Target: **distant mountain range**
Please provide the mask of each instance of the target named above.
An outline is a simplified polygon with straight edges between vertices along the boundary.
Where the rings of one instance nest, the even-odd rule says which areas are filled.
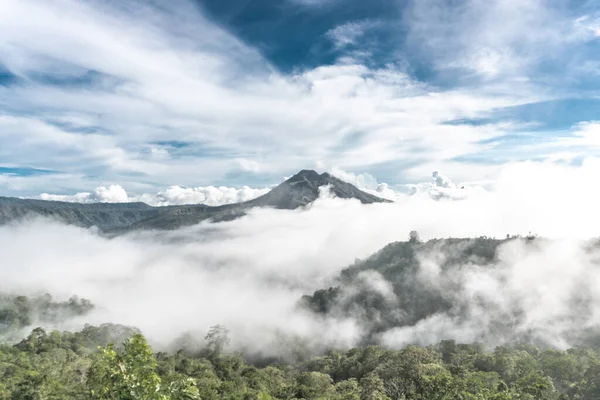
[[[205,220],[217,222],[231,220],[241,217],[250,209],[256,207],[266,207],[291,210],[308,205],[319,197],[319,187],[329,186],[332,193],[339,198],[360,200],[363,204],[380,203],[389,201],[359,190],[354,186],[327,173],[319,174],[312,170],[302,170],[266,194],[250,201],[219,206],[193,205],[154,207],[144,203],[97,203],[89,204],[4,197],[0,197],[0,225],[38,216],[46,217],[68,224],[84,227],[96,226],[104,232],[121,233],[138,229],[176,229],[180,227],[193,225]]]

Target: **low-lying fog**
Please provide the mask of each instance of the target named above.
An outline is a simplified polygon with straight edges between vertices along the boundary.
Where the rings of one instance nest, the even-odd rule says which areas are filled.
[[[157,345],[166,345],[187,332],[197,332],[200,338],[212,325],[223,324],[231,330],[234,344],[266,352],[273,351],[276,333],[293,334],[306,339],[352,346],[362,334],[360,320],[319,319],[294,308],[300,296],[328,286],[338,272],[358,258],[364,259],[390,242],[406,240],[411,230],[417,230],[422,238],[493,236],[503,238],[508,234],[534,234],[553,239],[546,244],[532,247],[510,242],[501,249],[497,268],[483,271],[472,265],[462,269],[463,288],[453,296],[466,303],[482,297],[497,310],[517,300],[526,311],[526,328],[538,331],[540,335],[554,336],[557,347],[567,346],[556,321],[570,321],[567,317],[585,310],[578,323],[591,326],[600,322],[600,291],[599,253],[587,252],[578,240],[600,236],[598,177],[599,160],[586,160],[581,167],[528,163],[507,165],[491,189],[466,187],[460,200],[434,199],[427,192],[400,197],[396,203],[362,206],[359,202],[331,198],[326,193],[306,210],[286,211],[256,209],[242,219],[218,224],[207,223],[171,232],[140,232],[107,240],[92,229],[82,229],[41,220],[0,228],[0,279],[2,291],[20,294],[47,292],[58,298],[75,294],[89,299],[98,307],[82,320],[68,321],[61,329],[76,328],[85,322],[95,324],[110,322],[137,326]],[[473,309],[471,321],[457,321],[440,314],[413,327],[397,328],[382,335],[383,343],[397,347],[412,341],[432,343],[451,336],[468,341],[487,328],[486,308]],[[434,285],[441,284],[435,254],[424,257],[422,278]],[[571,303],[574,287],[585,295],[586,308]]]

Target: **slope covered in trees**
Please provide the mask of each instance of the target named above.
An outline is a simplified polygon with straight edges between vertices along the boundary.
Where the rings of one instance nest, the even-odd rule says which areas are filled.
[[[319,357],[307,358],[300,357],[293,363],[280,362],[269,365],[252,365],[240,354],[225,352],[226,331],[218,326],[206,335],[207,347],[192,354],[181,351],[172,354],[154,353],[142,334],[131,331],[131,336],[116,346],[107,342],[113,331],[122,333],[123,327],[107,325],[100,327],[88,327],[77,333],[35,330],[19,344],[0,346],[0,399],[124,399],[128,400],[173,399],[324,399],[339,400],[440,399],[550,400],[569,399],[592,400],[600,398],[600,351],[588,348],[576,348],[565,351],[543,350],[530,346],[504,346],[487,352],[479,345],[459,344],[453,341],[444,341],[429,347],[408,346],[397,351],[375,346],[341,351],[331,350]],[[93,346],[102,346],[98,351]]]
[[[316,353],[301,340],[290,340],[284,354],[259,357],[250,349],[246,355],[230,349],[229,330],[222,326],[214,326],[206,335],[203,345],[197,346],[198,338],[183,337],[166,352],[155,352],[140,331],[131,327],[109,324],[96,327],[87,325],[79,332],[65,332],[36,328],[24,339],[13,340],[24,328],[57,326],[61,321],[85,317],[94,307],[89,301],[74,297],[67,301],[57,301],[48,295],[30,297],[9,295],[0,296],[0,336],[7,338],[0,347],[0,399],[172,399],[216,399],[431,400],[510,400],[592,400],[600,398],[600,337],[592,324],[576,323],[590,304],[580,287],[573,286],[565,293],[578,295],[563,314],[548,310],[553,318],[537,320],[546,323],[562,323],[569,328],[568,335],[559,337],[544,324],[545,338],[522,328],[530,317],[518,290],[499,308],[494,291],[469,291],[470,286],[493,277],[510,289],[513,270],[507,266],[507,248],[512,257],[522,257],[526,248],[528,256],[553,243],[535,237],[496,239],[485,238],[432,240],[424,243],[414,231],[407,242],[392,243],[372,256],[343,270],[332,287],[301,298],[298,307],[310,310],[316,318],[354,319],[364,330],[356,348],[328,347],[331,343],[321,343],[327,350]],[[481,324],[465,345],[451,339],[473,327],[473,323]],[[399,329],[409,329],[410,337],[401,344],[388,340]],[[598,242],[585,242],[580,248],[597,261]],[[566,339],[577,344],[566,350],[559,350],[551,344],[552,339]],[[465,331],[452,331],[438,319],[440,314]],[[531,281],[520,286],[526,292],[536,293]],[[428,325],[420,330],[410,330],[432,320],[440,326]],[[538,276],[540,286],[548,284],[544,277]]]
[[[85,315],[91,311],[94,307],[92,303],[86,299],[81,299],[75,296],[66,301],[62,302],[55,301],[50,294],[30,297],[26,296],[9,295],[0,293],[0,338],[14,334],[21,329],[36,325],[50,326],[59,324],[71,318]]]
[[[356,320],[365,331],[362,340],[363,345],[379,343],[384,338],[390,338],[394,332],[414,332],[413,339],[419,341],[419,333],[450,337],[458,332],[492,346],[504,342],[523,341],[542,346],[553,346],[561,341],[574,345],[597,345],[600,341],[600,330],[593,316],[594,296],[593,278],[600,272],[597,242],[582,242],[567,249],[573,252],[573,258],[565,261],[548,258],[548,249],[557,246],[552,241],[531,236],[496,239],[484,237],[472,239],[438,239],[422,242],[414,232],[409,241],[391,243],[366,260],[358,260],[339,274],[332,286],[305,296],[299,301],[299,306],[323,317]],[[575,262],[583,265],[580,276],[569,272]],[[554,307],[545,307],[538,294],[553,300]],[[556,275],[540,272],[552,262]],[[555,276],[564,276],[564,282]]]
[[[175,205],[160,207],[153,207],[142,202],[120,203],[98,203],[88,204],[5,197],[0,197],[0,225],[21,221],[28,218],[43,217],[71,225],[86,227],[94,226],[105,232],[115,235],[136,230],[154,229],[159,230],[167,230],[194,225],[207,220],[218,222],[227,221],[242,217],[253,207],[264,207],[291,210],[308,205],[319,197],[321,187],[328,186],[332,194],[339,198],[357,200],[364,204],[381,203],[389,201],[360,190],[351,184],[343,181],[327,173],[320,174],[311,170],[302,170],[264,195],[249,201],[218,206],[209,206],[205,204]]]

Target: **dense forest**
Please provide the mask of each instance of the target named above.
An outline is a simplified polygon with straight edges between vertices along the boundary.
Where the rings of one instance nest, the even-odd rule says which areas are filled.
[[[92,303],[86,299],[81,299],[75,296],[71,297],[68,301],[60,302],[55,301],[50,294],[46,294],[34,297],[13,295],[0,294],[0,336],[6,340],[17,334],[23,329],[27,328],[33,325],[51,326],[59,324],[74,317],[83,316],[90,312],[94,307]]]
[[[453,341],[444,341],[429,347],[408,346],[399,350],[386,349],[375,345],[343,351],[331,350],[320,356],[304,359],[300,356],[295,362],[276,362],[266,365],[246,362],[242,354],[227,352],[227,330],[221,326],[213,327],[206,336],[206,347],[195,352],[154,353],[142,335],[134,330],[114,325],[105,325],[98,327],[87,326],[79,332],[47,332],[38,328],[17,344],[0,346],[0,399],[140,399],[333,399],[343,400],[424,399],[430,400],[459,399],[537,399],[600,399],[600,351],[587,348],[574,348],[566,351],[544,350],[525,345],[503,346],[487,352],[478,344],[459,344]],[[125,333],[131,336],[115,345],[111,344]]]
[[[459,238],[437,239],[422,242],[416,232],[412,232],[410,240],[391,243],[365,260],[359,260],[341,272],[330,287],[302,297],[297,305],[323,317],[341,319],[348,318],[359,321],[365,332],[361,340],[362,345],[378,344],[382,336],[397,329],[421,326],[450,325],[458,331],[468,331],[473,340],[491,346],[501,343],[525,342],[542,347],[554,347],[558,342],[595,347],[600,345],[600,327],[594,318],[595,292],[594,279],[585,279],[600,274],[600,247],[597,240],[579,242],[573,252],[568,264],[548,259],[549,249],[558,247],[556,242],[534,236],[508,236],[502,239],[484,237],[464,239]],[[579,276],[569,273],[573,262],[586,263]],[[551,262],[555,263],[555,275],[540,272]],[[556,307],[547,309],[542,299],[552,300]],[[533,314],[538,321],[531,322]],[[436,318],[442,322],[432,323]]]
[[[315,318],[356,318],[366,330],[357,347],[351,349],[324,344],[325,351],[310,349],[301,340],[290,340],[286,355],[262,357],[230,346],[230,333],[225,326],[215,325],[206,335],[201,345],[186,346],[185,335],[166,352],[155,352],[141,332],[135,328],[115,324],[87,325],[77,332],[61,331],[61,322],[75,318],[81,321],[95,308],[90,301],[76,297],[58,302],[47,294],[32,297],[0,294],[0,335],[4,344],[0,345],[0,399],[50,400],[55,399],[240,399],[425,400],[600,399],[600,335],[587,324],[578,325],[561,314],[549,323],[563,323],[572,328],[567,337],[572,345],[569,350],[558,350],[533,332],[518,330],[526,319],[527,310],[518,302],[498,313],[488,298],[465,297],[466,273],[496,271],[503,269],[499,252],[503,245],[513,243],[534,252],[546,243],[544,239],[507,237],[501,240],[487,238],[420,241],[417,233],[412,233],[409,241],[390,244],[366,260],[360,260],[341,272],[332,286],[299,299],[298,307],[313,314]],[[413,326],[443,313],[458,321],[472,319],[475,305],[485,311],[488,325],[482,327],[483,334],[465,344],[453,340],[450,333],[436,341],[422,343],[417,335],[412,342],[397,346],[385,342],[382,335],[393,329]],[[584,314],[586,298],[580,296],[567,310],[574,318]],[[434,275],[421,276],[431,254],[439,268]],[[586,248],[592,253],[599,247],[591,241]],[[510,287],[509,275],[497,275]]]

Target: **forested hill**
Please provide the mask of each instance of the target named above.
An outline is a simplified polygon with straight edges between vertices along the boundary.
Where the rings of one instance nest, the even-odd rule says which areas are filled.
[[[299,353],[296,359],[289,362],[274,362],[269,365],[252,365],[240,354],[227,351],[227,330],[219,326],[213,327],[205,337],[206,347],[196,352],[154,353],[142,334],[129,329],[129,338],[114,344],[108,342],[127,330],[120,326],[105,325],[98,327],[86,326],[82,331],[73,333],[36,329],[16,345],[0,345],[0,399],[33,400],[51,399],[62,400],[247,400],[562,400],[596,400],[600,398],[600,351],[589,348],[576,348],[565,351],[547,350],[521,345],[499,347],[492,351],[486,351],[479,345],[444,341],[429,347],[410,346],[397,350],[374,346],[343,351],[331,350],[318,357],[307,357]]]
[[[216,222],[230,220],[241,217],[250,209],[256,207],[267,207],[279,209],[294,209],[308,205],[318,198],[320,187],[328,186],[333,194],[339,198],[356,199],[365,204],[378,203],[387,201],[360,190],[352,185],[326,173],[320,174],[311,170],[303,170],[285,181],[266,194],[250,201],[213,207],[201,204],[159,207],[153,207],[144,203],[102,203],[86,204],[5,197],[0,197],[0,225],[35,217],[46,217],[67,224],[85,227],[97,226],[100,230],[116,234],[141,229],[175,229],[196,224],[202,221],[209,220]]]
[[[362,191],[354,186],[327,173],[320,174],[311,170],[302,170],[267,193],[255,199],[245,202],[214,207],[202,205],[176,206],[165,209],[155,216],[145,219],[123,228],[119,231],[129,231],[143,229],[175,229],[196,224],[206,220],[216,222],[232,220],[245,215],[248,210],[257,207],[265,207],[286,210],[291,210],[303,207],[317,200],[320,194],[320,188],[327,186],[332,194],[339,198],[348,199],[355,199],[364,204],[382,203],[388,201]]]
[[[362,326],[367,328],[366,343],[376,339],[370,336],[395,327],[411,326],[437,313],[461,311],[455,309],[452,300],[447,294],[450,287],[441,287],[431,282],[429,278],[420,274],[423,259],[429,254],[435,254],[441,268],[440,273],[450,278],[463,264],[474,263],[484,266],[493,264],[497,249],[505,241],[485,238],[471,239],[447,239],[433,240],[423,243],[416,236],[412,241],[390,243],[366,260],[357,260],[355,264],[341,271],[335,286],[317,291],[311,295],[303,296],[299,306],[308,308],[316,313],[339,318],[359,318]],[[450,286],[461,284],[449,278],[445,283]]]
[[[484,343],[495,344],[503,342],[525,341],[543,346],[552,346],[561,341],[573,344],[596,345],[600,343],[600,330],[589,311],[593,298],[584,294],[593,289],[585,282],[563,288],[566,294],[561,294],[560,309],[543,310],[536,308],[538,303],[534,297],[536,283],[546,287],[545,276],[538,276],[538,282],[533,280],[524,284],[516,275],[515,267],[504,262],[499,255],[503,248],[534,254],[543,246],[552,245],[544,239],[531,237],[525,238],[492,239],[483,237],[474,239],[437,239],[422,243],[415,236],[414,240],[389,244],[368,259],[360,261],[342,271],[332,286],[303,297],[298,305],[320,315],[332,318],[357,320],[364,331],[363,344],[379,343],[384,337],[391,340],[394,332],[410,333],[416,343],[423,337],[431,338],[459,334]],[[535,315],[536,323],[530,323],[531,315]],[[590,243],[591,248],[598,250],[597,244]]]
[[[563,351],[534,343],[535,336],[509,335],[527,310],[509,309],[503,314],[494,309],[485,297],[461,299],[466,293],[466,276],[476,270],[493,275],[504,268],[502,250],[505,245],[523,246],[532,251],[549,243],[538,238],[512,238],[500,240],[486,238],[432,240],[422,244],[415,233],[409,241],[392,243],[364,261],[358,261],[341,273],[336,286],[302,298],[301,305],[321,316],[332,318],[356,317],[368,329],[362,346],[351,349],[332,348],[317,355],[300,337],[285,342],[286,356],[257,357],[256,353],[242,354],[231,351],[228,328],[219,325],[212,327],[201,345],[187,346],[185,338],[173,344],[172,352],[155,352],[136,328],[108,323],[97,327],[86,325],[77,333],[36,328],[16,339],[13,334],[38,326],[52,326],[73,318],[83,320],[94,307],[89,301],[74,297],[66,301],[56,301],[50,295],[30,296],[0,295],[0,337],[14,336],[0,344],[0,399],[51,400],[122,400],[453,400],[600,400],[600,342],[581,341],[582,345]],[[494,340],[506,339],[504,345],[494,346],[474,340],[464,344],[451,339],[453,332],[442,332],[448,340],[429,341],[428,346],[371,344],[382,339],[381,334],[399,327],[411,327],[441,314],[462,321],[473,319],[469,303],[485,308],[492,323],[486,329],[496,334]],[[575,333],[585,331],[585,325],[566,321]]]
[[[42,217],[47,218],[67,224],[85,227],[95,226],[104,230],[127,226],[139,221],[149,218],[157,214],[160,210],[143,203],[101,203],[87,204],[29,199],[23,199],[8,197],[0,197],[0,225],[21,221],[28,218]]]

